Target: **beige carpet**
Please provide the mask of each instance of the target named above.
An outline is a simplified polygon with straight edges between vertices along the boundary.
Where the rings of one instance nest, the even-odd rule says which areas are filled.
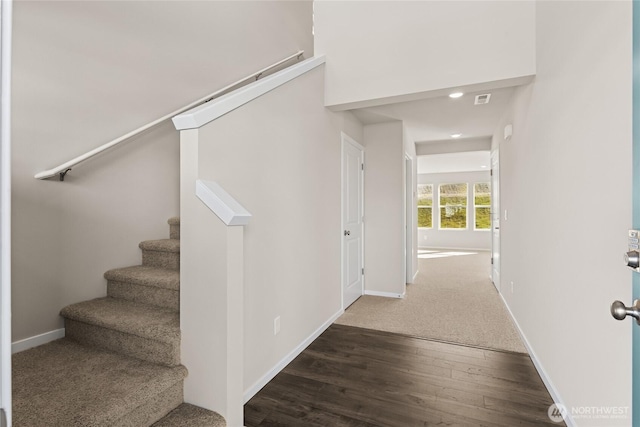
[[[489,278],[490,268],[490,252],[430,251],[420,251],[419,266],[420,273],[415,283],[407,286],[407,293],[404,299],[396,299],[364,295],[349,308],[335,323],[346,325],[398,333],[425,338],[493,349],[526,353],[526,350],[501,299]]]
[[[179,283],[180,248],[179,217],[169,219],[170,238],[141,242],[143,265],[111,270],[104,274],[107,281],[107,297],[72,304],[62,309],[61,314],[65,319],[65,338],[14,354],[12,358],[13,427],[112,427],[116,426],[155,427],[222,427],[226,425],[222,416],[206,409],[183,403],[183,381],[187,374],[186,368],[180,364]]]

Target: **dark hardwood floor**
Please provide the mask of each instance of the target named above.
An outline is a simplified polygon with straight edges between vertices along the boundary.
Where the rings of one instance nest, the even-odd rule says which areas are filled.
[[[333,325],[314,342],[245,405],[245,423],[246,427],[263,426],[416,426],[449,425],[514,426],[565,425],[551,422],[546,411],[553,402],[528,356],[523,354],[501,352],[414,338],[395,334],[339,325]]]

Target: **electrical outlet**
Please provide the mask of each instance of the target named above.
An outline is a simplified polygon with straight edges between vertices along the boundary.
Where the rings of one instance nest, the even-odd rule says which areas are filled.
[[[280,316],[279,316],[274,319],[274,335],[276,335],[280,332],[281,326],[281,321]]]
[[[506,208],[504,211],[504,220],[507,221],[508,219],[508,212]]]
[[[512,281],[510,282],[511,288],[511,293],[515,292],[514,291],[514,282]]]

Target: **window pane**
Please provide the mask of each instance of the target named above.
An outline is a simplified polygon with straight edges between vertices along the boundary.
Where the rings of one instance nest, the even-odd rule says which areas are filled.
[[[440,185],[440,202],[441,206],[452,205],[459,205],[466,206],[467,202],[467,183],[463,184],[446,184]]]
[[[418,210],[418,227],[428,228],[432,228],[432,208],[430,207],[419,207]]]
[[[443,184],[439,186],[440,212],[440,228],[445,229],[463,229],[467,228],[467,183],[461,184]]]
[[[433,185],[429,184],[418,184],[417,205],[420,206],[433,206]]]
[[[432,228],[433,218],[432,206],[433,206],[433,184],[419,184],[417,188],[418,223],[418,227],[427,228]]]
[[[476,183],[474,186],[474,202],[476,206],[484,205],[485,206],[489,206],[490,204],[491,191],[489,183]]]
[[[457,229],[463,229],[467,227],[466,217],[467,211],[467,207],[461,207],[447,206],[440,208],[440,228]]]
[[[490,229],[491,224],[490,211],[490,207],[475,207],[475,229]]]

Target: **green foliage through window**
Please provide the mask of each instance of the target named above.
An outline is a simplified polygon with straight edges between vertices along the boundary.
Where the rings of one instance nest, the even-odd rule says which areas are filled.
[[[474,198],[475,220],[475,229],[490,229],[491,225],[490,207],[491,203],[491,189],[489,183],[476,183],[474,186]]]
[[[417,201],[417,205],[418,213],[417,217],[418,221],[418,227],[425,228],[433,228],[433,185],[429,184],[418,184]]]
[[[439,189],[440,217],[440,229],[467,229],[467,190],[468,188],[466,183],[462,184],[440,184]]]

